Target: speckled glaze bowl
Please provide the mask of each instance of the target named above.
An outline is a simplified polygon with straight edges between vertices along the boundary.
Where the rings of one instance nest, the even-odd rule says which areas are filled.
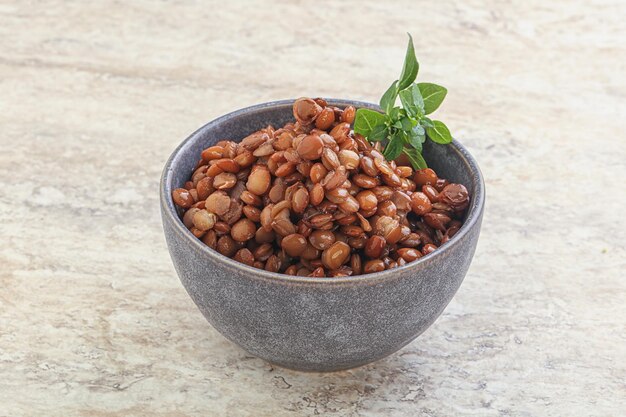
[[[180,280],[206,319],[223,335],[250,353],[271,362],[288,368],[311,371],[331,371],[356,367],[382,358],[398,350],[416,338],[434,322],[451,300],[464,278],[474,254],[480,230],[485,196],[483,179],[475,160],[457,141],[444,147],[427,141],[424,151],[425,159],[437,173],[453,182],[464,184],[471,193],[471,201],[466,220],[459,232],[438,250],[402,267],[373,274],[342,278],[297,277],[263,271],[237,262],[207,247],[185,228],[171,198],[172,190],[182,186],[193,171],[202,150],[220,140],[226,138],[238,141],[249,134],[269,124],[280,126],[293,119],[292,100],[257,105],[230,113],[207,124],[195,132],[178,146],[165,165],[160,186],[160,201],[163,225],[169,251]],[[349,105],[378,109],[372,104],[343,100],[328,100],[329,104],[341,107]]]

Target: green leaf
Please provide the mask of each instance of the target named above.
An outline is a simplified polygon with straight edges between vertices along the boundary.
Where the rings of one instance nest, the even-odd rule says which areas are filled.
[[[399,92],[400,99],[403,106],[406,111],[410,116],[415,117],[419,116],[420,118],[424,113],[424,102],[418,86],[413,83],[407,88]]]
[[[424,127],[424,128],[433,127],[434,127],[433,121],[429,118],[427,117],[422,117],[420,120],[420,125]]]
[[[387,125],[381,124],[383,125],[378,125],[373,128],[369,136],[367,137],[370,142],[375,142],[384,140],[387,136],[388,134],[388,130],[386,126]]]
[[[440,105],[444,99],[447,93],[447,89],[444,87],[436,84],[430,83],[419,83],[417,84],[423,98],[424,108],[425,114],[429,114],[435,111]]]
[[[379,125],[384,125],[386,121],[386,116],[376,111],[369,109],[361,108],[356,111],[356,115],[354,125],[354,132],[362,135],[366,137],[369,137],[375,127]]]
[[[424,169],[428,167],[426,162],[422,156],[420,151],[415,149],[403,148],[403,152],[408,158],[412,165],[415,170]]]
[[[398,129],[403,129],[402,121],[398,120],[396,121],[392,124],[392,127],[394,127]]]
[[[398,92],[398,88],[397,86],[398,80],[395,80],[383,95],[380,100],[380,106],[383,111],[388,114],[391,109],[395,104],[396,99]]]
[[[400,118],[404,116],[403,111],[400,107],[393,107],[388,114],[390,119],[394,122],[399,120]]]
[[[419,151],[423,150],[422,149],[422,142],[421,137],[412,134],[408,134],[407,136],[407,140],[410,146]]]
[[[411,146],[421,152],[422,148],[422,144],[424,143],[425,139],[425,132],[422,126],[417,125],[412,129],[408,133],[408,141]]]
[[[416,57],[412,38],[410,34],[408,34],[409,38],[409,42],[407,48],[404,64],[400,77],[398,86],[398,90],[402,90],[409,86],[415,79],[418,73],[419,65]]]
[[[432,122],[434,126],[426,129],[426,132],[428,136],[433,142],[441,144],[447,144],[452,142],[452,137],[449,130],[445,124],[440,121],[436,120]]]
[[[412,130],[414,126],[413,124],[413,120],[408,118],[409,117],[403,117],[405,118],[400,119],[399,123],[400,122],[402,130],[408,132]]]
[[[399,135],[395,135],[391,137],[384,150],[383,155],[387,160],[393,160],[397,158],[401,154],[404,144],[402,139]]]
[[[414,134],[418,136],[424,136],[425,134],[425,130],[422,126],[418,124],[419,125],[414,126],[411,130],[413,133]]]
[[[416,126],[407,133],[407,140],[409,144],[414,148],[421,152],[422,150],[422,145],[426,139],[426,133],[424,130],[424,128],[418,125]]]

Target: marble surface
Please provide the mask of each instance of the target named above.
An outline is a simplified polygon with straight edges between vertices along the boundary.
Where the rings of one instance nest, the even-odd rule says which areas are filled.
[[[490,1],[418,2],[338,1],[211,2],[181,1],[85,2],[4,0],[0,8],[0,416],[354,416],[618,416],[626,410],[626,224],[624,220],[626,165],[626,48],[623,4],[619,1]],[[400,70],[408,30],[414,35],[421,65],[420,78],[446,85],[450,92],[439,115],[477,158],[486,177],[488,201],[478,252],[464,284],[441,318],[419,339],[385,360],[354,370],[331,374],[308,374],[276,368],[243,352],[214,331],[199,313],[179,283],[166,250],[158,213],[157,192],[161,166],[175,146],[201,124],[226,112],[260,102],[305,95],[341,97],[375,101]]]

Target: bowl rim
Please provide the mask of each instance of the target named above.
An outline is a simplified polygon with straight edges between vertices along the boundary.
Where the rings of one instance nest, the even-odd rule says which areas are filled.
[[[249,113],[270,108],[291,106],[296,99],[286,99],[263,103],[239,109],[216,118],[202,126],[192,133],[175,148],[167,160],[163,169],[159,186],[161,213],[170,219],[175,231],[188,243],[191,248],[233,270],[246,272],[246,276],[253,279],[267,280],[278,283],[306,284],[320,286],[363,284],[375,284],[401,276],[401,272],[436,262],[438,258],[443,257],[462,241],[480,220],[484,210],[485,198],[485,188],[483,175],[476,161],[466,148],[455,139],[446,147],[456,153],[472,174],[471,181],[475,191],[471,201],[466,220],[456,234],[450,240],[433,252],[403,266],[375,273],[343,277],[309,277],[295,276],[267,271],[252,267],[225,256],[207,246],[192,234],[184,225],[177,212],[170,193],[165,192],[168,188],[173,190],[172,181],[173,165],[177,162],[182,152],[193,143],[203,131],[230,118],[244,116]],[[380,111],[380,106],[371,103],[353,100],[343,99],[324,98],[331,106],[344,107],[351,105],[357,108],[366,108]]]

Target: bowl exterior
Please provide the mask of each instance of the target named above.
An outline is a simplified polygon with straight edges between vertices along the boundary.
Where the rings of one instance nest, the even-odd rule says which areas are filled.
[[[452,180],[464,183],[472,193],[473,222],[463,226],[467,230],[440,250],[379,279],[335,280],[331,278],[304,280],[268,277],[265,273],[235,263],[216,253],[207,254],[209,249],[193,241],[193,236],[181,226],[168,199],[171,189],[181,186],[189,175],[200,150],[219,140],[227,137],[238,140],[244,136],[240,130],[229,132],[219,120],[216,126],[207,125],[192,135],[188,146],[166,166],[161,187],[161,207],[164,230],[169,251],[180,280],[206,319],[223,335],[247,351],[270,362],[293,369],[312,371],[329,371],[351,368],[380,359],[396,351],[417,337],[433,323],[452,299],[463,280],[475,251],[481,226],[484,193],[479,172],[474,172],[463,164],[459,156],[440,146],[424,150],[433,154],[438,165],[433,167]],[[246,118],[245,112],[236,116],[235,125],[245,124],[244,131],[251,132],[269,121],[278,126],[291,118],[284,106],[267,106],[263,111]]]
[[[266,360],[289,368],[314,371],[327,371],[351,368],[380,359],[394,352],[414,339],[431,325],[451,300],[464,278],[476,247],[479,225],[464,237],[454,248],[443,256],[414,268],[399,270],[392,279],[370,283],[359,281],[352,285],[335,285],[331,282],[314,285],[306,283],[259,279],[248,272],[206,257],[203,253],[188,245],[169,219],[164,222],[168,246],[177,272],[188,293],[206,318],[220,333],[249,352]]]

